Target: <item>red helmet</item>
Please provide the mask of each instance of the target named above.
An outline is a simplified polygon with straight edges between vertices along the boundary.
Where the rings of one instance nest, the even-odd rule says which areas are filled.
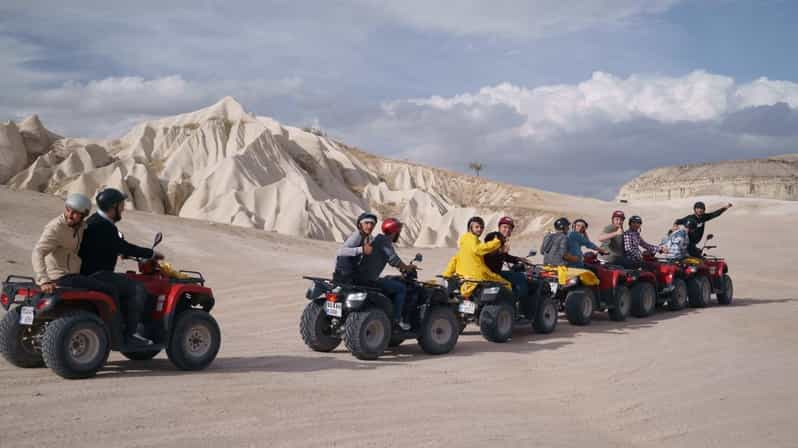
[[[388,218],[383,221],[381,228],[383,234],[389,235],[394,235],[399,233],[404,225],[397,219],[393,218]]]
[[[507,216],[504,216],[499,220],[498,225],[499,226],[506,224],[510,226],[513,229],[515,225],[513,219]]]
[[[613,212],[612,217],[613,218],[619,217],[623,219],[625,219],[625,215],[623,211],[619,210],[617,210]]]

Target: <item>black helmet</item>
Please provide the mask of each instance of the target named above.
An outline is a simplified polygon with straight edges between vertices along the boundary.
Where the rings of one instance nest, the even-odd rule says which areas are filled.
[[[635,223],[642,224],[642,219],[640,216],[636,215],[633,216],[628,219],[629,224]]]
[[[469,230],[470,231],[472,223],[476,223],[480,224],[483,228],[485,227],[485,223],[483,219],[482,218],[478,216],[474,216],[468,220],[467,226],[467,230]]]
[[[699,209],[706,210],[705,202],[699,201],[695,203],[693,208],[695,209]]]
[[[126,200],[128,195],[116,189],[112,188],[106,188],[98,193],[95,198],[98,208],[103,211],[107,211],[113,207],[117,204]]]
[[[698,223],[696,219],[691,217],[684,221],[684,225],[687,229],[691,231],[696,229],[698,227]]]
[[[357,219],[357,226],[360,226],[361,223],[365,221],[369,221],[376,225],[376,224],[378,220],[376,216],[376,215],[367,212],[363,212],[365,213],[360,214]]]
[[[563,231],[566,227],[570,225],[570,221],[566,218],[565,217],[561,217],[554,222],[554,228],[559,231]]]

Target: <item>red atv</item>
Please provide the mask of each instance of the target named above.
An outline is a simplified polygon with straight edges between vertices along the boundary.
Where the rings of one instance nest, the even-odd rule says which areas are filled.
[[[711,294],[715,294],[719,304],[728,305],[732,303],[733,297],[733,283],[731,278],[728,274],[728,265],[723,258],[705,255],[706,251],[716,248],[717,246],[705,244],[702,248],[702,258],[689,257],[681,261],[686,278],[688,295],[690,305],[694,307],[705,307],[709,305],[711,300]],[[712,233],[706,237],[707,242],[715,237]]]
[[[19,367],[40,367],[45,365],[64,378],[72,379],[92,377],[105,363],[111,350],[119,351],[130,360],[149,360],[164,349],[172,363],[181,370],[199,370],[205,368],[215,359],[221,344],[220,328],[209,312],[214,305],[213,291],[204,286],[205,280],[201,273],[183,270],[177,275],[167,275],[159,266],[158,261],[151,260],[139,260],[139,273],[128,271],[126,275],[143,283],[152,298],[152,310],[144,324],[144,332],[155,344],[126,346],[123,337],[123,321],[117,303],[105,293],[73,288],[57,288],[52,295],[44,295],[31,277],[9,276],[3,284],[0,302],[7,312],[0,324],[0,353],[12,364]],[[153,248],[163,239],[160,232],[156,235]]]
[[[644,259],[643,269],[647,270],[655,276],[656,296],[656,301],[657,305],[666,305],[668,309],[674,311],[683,309],[687,306],[688,298],[688,287],[685,272],[680,262],[675,260],[659,259],[649,253]]]

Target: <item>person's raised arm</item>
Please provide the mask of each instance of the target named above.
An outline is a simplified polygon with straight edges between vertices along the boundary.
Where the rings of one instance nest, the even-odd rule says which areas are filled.
[[[482,243],[477,244],[474,248],[474,253],[480,256],[484,256],[485,255],[493,252],[499,249],[503,244],[501,240],[497,238],[488,242]]]
[[[731,202],[725,206],[715,211],[710,213],[706,213],[704,216],[704,221],[708,221],[716,218],[722,214],[732,206]]]

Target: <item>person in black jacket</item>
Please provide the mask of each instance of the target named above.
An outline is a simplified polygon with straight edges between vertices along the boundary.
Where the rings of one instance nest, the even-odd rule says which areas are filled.
[[[704,203],[700,201],[694,204],[694,214],[689,215],[675,221],[675,224],[682,225],[687,225],[689,220],[695,223],[695,229],[688,232],[689,241],[688,250],[688,254],[694,257],[702,257],[701,251],[697,246],[703,237],[705,227],[704,223],[717,217],[727,210],[732,207],[731,203],[711,213],[706,213],[706,207]]]
[[[118,256],[145,258],[163,258],[160,254],[150,249],[127,243],[115,225],[122,219],[126,195],[118,190],[111,188],[107,188],[97,193],[96,200],[98,211],[87,219],[87,225],[81,245],[79,255],[82,259],[81,274],[90,276],[104,282],[112,284],[119,290],[121,304],[126,316],[125,336],[129,343],[149,345],[153,343],[136,330],[141,320],[142,312],[147,308],[149,297],[143,284],[124,275],[114,272]]]

